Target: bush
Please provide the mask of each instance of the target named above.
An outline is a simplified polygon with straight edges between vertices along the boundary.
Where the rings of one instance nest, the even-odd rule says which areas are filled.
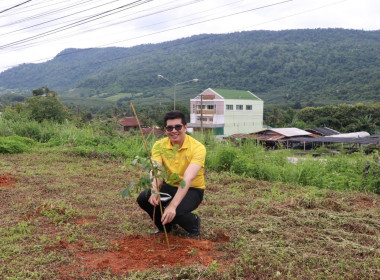
[[[252,158],[243,155],[241,156],[237,156],[235,160],[233,162],[231,166],[231,171],[235,173],[235,174],[249,176],[247,177],[251,177],[253,172],[252,172],[254,168],[254,163],[252,162]]]
[[[34,143],[34,141],[30,139],[25,137],[15,136],[10,136],[8,137],[0,137],[0,152],[1,154],[5,154],[10,153],[8,154],[22,153],[28,151],[30,148]]]
[[[217,155],[218,171],[227,171],[231,169],[232,164],[236,157],[238,152],[236,148],[232,147],[224,146],[218,152],[217,150]]]

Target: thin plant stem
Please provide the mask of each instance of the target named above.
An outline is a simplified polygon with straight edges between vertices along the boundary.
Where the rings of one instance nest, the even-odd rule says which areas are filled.
[[[159,192],[160,192],[160,186],[158,185],[158,181],[156,171],[147,145],[145,139],[139,120],[136,112],[133,105],[132,101],[130,101],[130,104],[133,111],[135,117],[137,121],[142,138],[147,154],[151,164],[154,178],[157,187]],[[166,241],[168,249],[170,250],[170,246],[167,232],[166,227],[167,226],[163,225],[165,236]],[[161,216],[163,215],[163,211],[160,194],[158,193],[159,203],[160,208]],[[153,220],[155,219],[155,215],[153,215]],[[154,213],[155,211],[155,206],[154,208]],[[154,241],[155,243],[155,239],[154,237]],[[154,225],[154,220],[153,223]]]

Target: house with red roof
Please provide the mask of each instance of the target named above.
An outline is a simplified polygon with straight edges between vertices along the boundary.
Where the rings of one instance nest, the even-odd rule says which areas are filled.
[[[132,117],[126,117],[120,120],[119,119],[119,124],[122,126],[124,131],[137,130],[139,129],[138,122],[136,118]],[[140,122],[140,125],[143,126],[144,124]]]

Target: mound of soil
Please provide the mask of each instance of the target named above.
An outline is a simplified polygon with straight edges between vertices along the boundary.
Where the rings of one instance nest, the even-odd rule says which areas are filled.
[[[73,248],[77,261],[77,265],[61,270],[62,279],[70,279],[70,275],[85,277],[96,271],[103,270],[110,270],[112,274],[118,275],[125,274],[133,270],[144,270],[152,268],[161,268],[178,265],[187,266],[194,264],[208,265],[214,260],[221,262],[225,255],[223,252],[216,250],[215,245],[219,243],[206,240],[190,239],[169,235],[170,250],[168,249],[164,235],[157,236],[155,244],[152,236],[133,235],[124,237],[123,239],[112,242],[113,249],[109,251],[102,251],[90,250],[82,248],[83,244],[79,245],[75,245],[62,242],[56,246],[45,247],[49,250],[58,249]]]

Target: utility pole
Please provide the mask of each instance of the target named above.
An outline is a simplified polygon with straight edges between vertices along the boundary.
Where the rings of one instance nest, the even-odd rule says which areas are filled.
[[[203,135],[203,97],[201,94],[201,132]]]

